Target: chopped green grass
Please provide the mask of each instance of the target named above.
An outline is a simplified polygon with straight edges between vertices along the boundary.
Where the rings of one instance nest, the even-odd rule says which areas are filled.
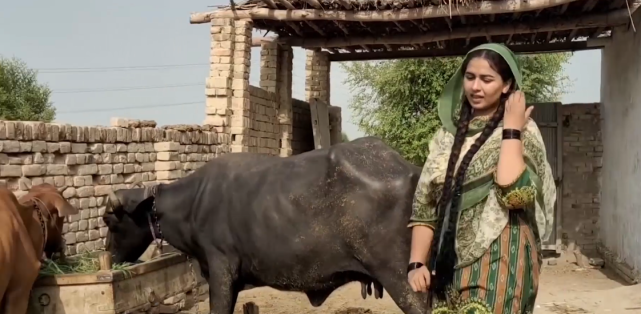
[[[48,276],[68,274],[84,274],[97,272],[100,270],[98,258],[88,253],[84,253],[77,256],[67,258],[65,261],[55,260],[45,260],[42,265],[40,271],[40,275]],[[122,264],[112,264],[112,270],[116,271],[120,270],[126,272],[127,277],[131,274],[127,268],[133,264],[127,263]]]

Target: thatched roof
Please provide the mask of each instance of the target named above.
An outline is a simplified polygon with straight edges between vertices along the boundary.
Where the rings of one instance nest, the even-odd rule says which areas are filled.
[[[309,48],[324,48],[334,53],[389,51],[426,49],[443,51],[454,48],[461,49],[489,41],[518,45],[539,46],[541,51],[558,50],[574,50],[576,40],[582,40],[584,45],[586,39],[609,36],[611,27],[627,24],[630,20],[629,12],[634,12],[641,4],[640,0],[601,0],[451,0],[402,0],[250,0],[243,3],[220,8],[216,11],[192,14],[190,23],[205,23],[215,18],[252,19],[254,27],[279,36],[276,40],[294,46]]]

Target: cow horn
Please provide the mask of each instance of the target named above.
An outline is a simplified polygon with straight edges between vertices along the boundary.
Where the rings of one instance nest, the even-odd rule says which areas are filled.
[[[111,206],[112,208],[111,209],[121,206],[121,204],[118,198],[113,191],[113,190],[109,189],[108,194],[109,200],[112,206]]]
[[[58,192],[63,193],[68,187],[69,186],[65,185],[64,186],[57,188]]]

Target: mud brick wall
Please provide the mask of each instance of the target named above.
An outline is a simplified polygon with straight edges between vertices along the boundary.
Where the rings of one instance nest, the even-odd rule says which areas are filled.
[[[280,134],[279,136],[280,127],[278,119],[278,106],[276,98],[276,94],[254,86],[249,86],[250,101],[249,132],[249,143],[241,143],[249,148],[249,152],[253,152],[273,155],[278,156],[280,153]],[[243,135],[232,135],[232,141],[239,144],[239,138]]]
[[[105,212],[105,202],[108,191],[129,188],[132,181],[141,180],[146,186],[159,182],[169,182],[187,175],[213,158],[229,152],[229,135],[215,132],[209,127],[180,125],[155,128],[156,123],[152,121],[131,121],[123,119],[113,119],[112,124],[116,127],[86,127],[35,122],[0,121],[0,184],[13,191],[18,197],[26,193],[30,186],[47,183],[60,187],[67,186],[62,195],[73,205],[79,209],[81,213],[66,218],[63,230],[68,255],[104,248],[107,229],[100,217]]]
[[[601,129],[600,104],[570,104],[562,106],[563,140],[563,169],[562,206],[561,210],[562,220],[562,240],[568,250],[573,250],[578,246],[585,251],[592,251],[596,249],[599,232],[600,191],[603,145],[601,141]]]
[[[314,140],[311,119],[311,113],[309,103],[296,99],[292,99],[293,117],[293,128],[292,149],[294,155],[309,151],[314,149]]]

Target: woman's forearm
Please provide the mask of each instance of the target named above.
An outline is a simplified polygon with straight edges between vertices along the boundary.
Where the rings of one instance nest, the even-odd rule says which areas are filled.
[[[428,260],[428,256],[432,242],[434,234],[434,232],[431,228],[426,226],[417,225],[412,228],[412,238],[411,243],[410,262],[419,262],[427,265]]]
[[[515,139],[503,139],[501,145],[499,159],[496,172],[496,183],[501,186],[505,186],[514,182],[522,174],[525,167],[525,163],[523,157],[523,148],[521,140]]]

